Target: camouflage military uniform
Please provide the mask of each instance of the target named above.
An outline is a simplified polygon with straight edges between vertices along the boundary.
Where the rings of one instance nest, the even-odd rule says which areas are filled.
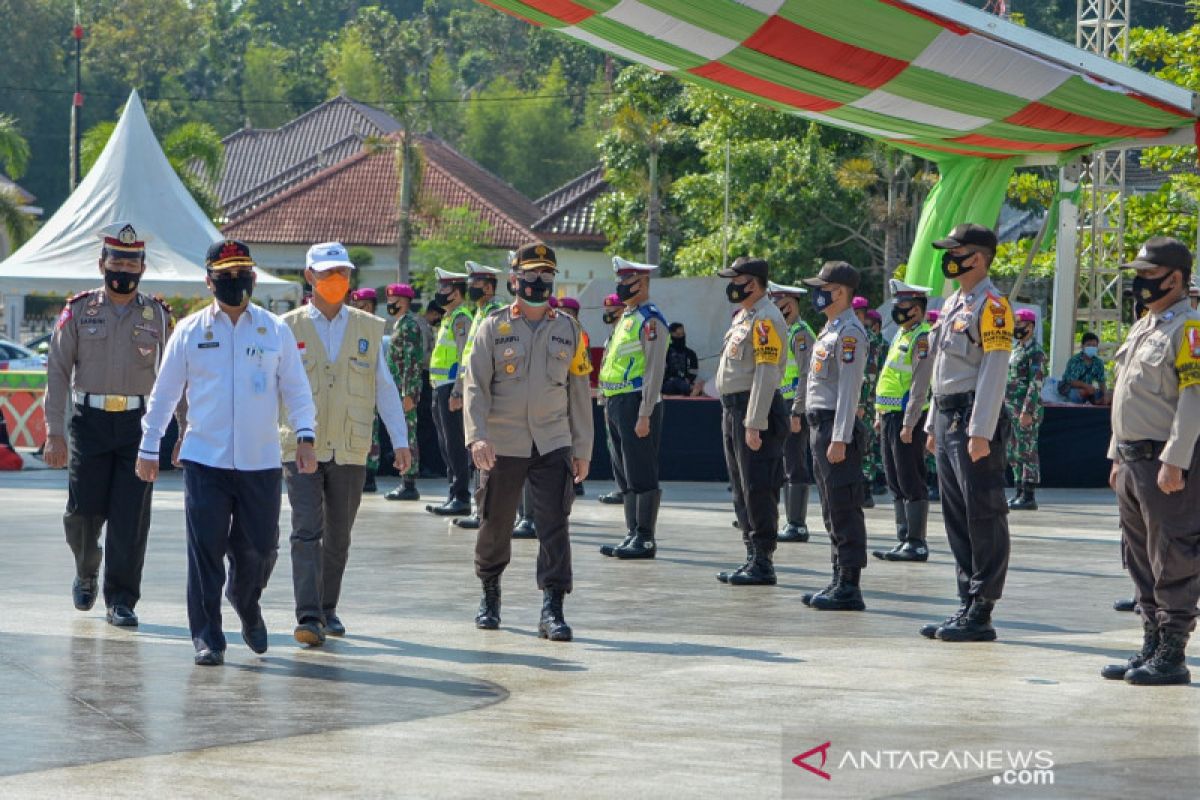
[[[410,311],[398,318],[387,352],[387,363],[402,399],[406,397],[413,399],[413,407],[404,413],[408,429],[410,451],[412,455],[412,464],[403,477],[416,478],[419,470],[419,456],[417,431],[418,417],[417,405],[422,391],[422,370],[425,363],[422,332],[417,320]]]
[[[867,336],[869,347],[869,357],[861,391],[859,407],[864,413],[863,418],[867,432],[863,453],[863,475],[866,482],[870,485],[880,473],[882,463],[878,437],[874,429],[876,388],[881,370],[886,359],[888,347],[882,336],[868,329]]]
[[[1040,426],[1043,416],[1041,393],[1043,386],[1046,356],[1040,344],[1032,341],[1015,345],[1009,360],[1006,403],[1014,422],[1014,436],[1008,441],[1007,456],[1016,482],[1036,485],[1040,483],[1040,468],[1037,445]],[[1026,412],[1033,417],[1033,425],[1027,429],[1019,425],[1019,416]]]

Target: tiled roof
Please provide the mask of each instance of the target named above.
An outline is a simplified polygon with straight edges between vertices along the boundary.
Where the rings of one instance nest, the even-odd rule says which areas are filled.
[[[1183,174],[1200,174],[1200,170],[1192,163],[1177,166],[1167,171],[1155,170],[1141,164],[1142,149],[1127,150],[1126,159],[1126,187],[1128,192],[1139,194],[1152,193],[1157,191],[1173,176]],[[1106,158],[1110,155],[1106,152]]]
[[[386,113],[343,96],[338,96],[308,111],[277,129],[241,129],[224,139],[225,161],[222,176],[215,187],[226,218],[235,219],[284,190],[361,150],[365,138],[389,135],[399,130],[400,124]]]
[[[371,154],[361,151],[282,192],[223,227],[225,234],[253,243],[305,244],[325,240],[338,240],[350,245],[394,246],[397,240],[399,183],[393,151]],[[451,208],[466,205],[489,226],[480,243],[489,247],[513,249],[537,237],[529,227],[542,211],[519,192],[442,141],[428,135],[419,137],[424,158],[420,196],[425,207]],[[434,234],[433,220],[418,213],[415,219],[417,239]]]
[[[598,165],[573,180],[536,201],[543,214],[532,226],[533,231],[549,240],[558,242],[591,243],[603,245],[606,240],[596,221],[596,200],[610,189],[605,179],[603,165]]]

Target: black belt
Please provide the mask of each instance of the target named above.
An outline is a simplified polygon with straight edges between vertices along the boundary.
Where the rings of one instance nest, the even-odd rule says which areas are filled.
[[[825,421],[833,420],[836,416],[836,412],[832,410],[816,410],[814,411],[807,411],[805,415],[807,420],[810,425],[815,426]]]
[[[944,395],[935,395],[934,400],[936,407],[940,410],[945,411],[961,409],[969,407],[973,405],[975,398],[975,391]]]
[[[1123,462],[1132,462],[1157,459],[1165,447],[1165,443],[1151,440],[1142,440],[1138,441],[1122,441],[1117,444],[1118,452]]]

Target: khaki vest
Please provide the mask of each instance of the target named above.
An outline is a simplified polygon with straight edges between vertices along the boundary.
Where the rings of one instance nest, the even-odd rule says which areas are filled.
[[[376,401],[376,364],[382,342],[384,322],[373,315],[351,308],[337,359],[331,363],[306,307],[300,307],[283,315],[282,320],[290,327],[301,350],[301,358],[307,374],[317,412],[316,441],[315,447],[318,462],[335,461],[339,464],[365,465],[371,447]],[[281,443],[284,462],[295,460],[295,435],[282,414],[280,421]]]

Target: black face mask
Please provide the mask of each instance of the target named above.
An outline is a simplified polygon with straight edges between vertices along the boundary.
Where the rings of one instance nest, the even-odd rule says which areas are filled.
[[[682,348],[686,346],[686,336],[672,336],[672,346],[679,348]]]
[[[467,297],[473,302],[477,302],[484,298],[484,290],[479,287],[470,287],[467,291]]]
[[[253,293],[254,279],[253,273],[245,273],[233,278],[216,278],[212,280],[214,297],[220,302],[228,306],[239,307],[248,302]]]
[[[631,284],[617,283],[615,292],[620,299],[624,302],[629,300],[637,294],[641,286],[637,283]]]
[[[530,305],[538,306],[543,305],[548,301],[553,289],[553,281],[544,282],[540,280],[530,281],[520,277],[518,281],[518,297]]]
[[[1014,335],[1019,340],[1024,340],[1029,334],[1031,330],[1029,326],[1022,325],[1014,327]]]
[[[438,306],[443,308],[447,306],[452,302],[451,297],[453,293],[452,291],[442,292],[444,291],[440,291],[435,294],[434,299],[437,302]]]
[[[891,312],[891,318],[896,324],[902,326],[907,323],[911,317],[914,310],[914,307],[903,308],[893,305]]]
[[[401,306],[398,304],[387,304],[387,310],[390,315],[395,316],[401,314]]]
[[[104,269],[106,287],[118,295],[127,295],[132,293],[136,290],[141,278],[141,274],[119,271],[115,271]]]
[[[943,274],[946,278],[953,279],[957,279],[962,275],[974,269],[974,267],[965,267],[963,263],[973,255],[973,253],[969,253],[959,256],[954,256],[948,251],[943,253],[941,268]]]
[[[1164,298],[1173,290],[1164,287],[1164,283],[1176,273],[1172,271],[1157,279],[1146,278],[1139,274],[1134,278],[1132,287],[1134,296],[1137,302],[1143,305],[1148,305]]]
[[[603,317],[604,323],[610,325],[615,323],[620,316],[620,312],[614,311],[609,312],[604,312]]]
[[[750,288],[750,284],[745,284],[739,285],[731,282],[726,285],[726,296],[730,303],[740,303],[749,298],[752,292]]]
[[[833,295],[831,290],[821,288],[814,290],[811,297],[811,301],[814,309],[819,312],[824,312],[825,309],[833,303]]]

